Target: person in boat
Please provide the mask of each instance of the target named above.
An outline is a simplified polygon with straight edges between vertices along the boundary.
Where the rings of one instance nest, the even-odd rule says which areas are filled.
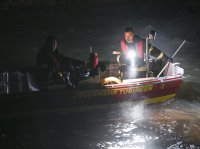
[[[131,59],[134,60],[134,65],[137,69],[137,77],[145,77],[146,73],[145,63],[144,58],[146,51],[146,41],[137,35],[135,35],[133,29],[130,27],[126,27],[124,30],[123,36],[120,42],[121,50],[121,55],[118,56],[117,60],[120,66],[120,71],[123,72],[125,71],[125,67],[123,67],[123,64],[128,64],[128,66],[131,62],[130,58]],[[156,70],[154,66],[154,73],[153,75],[155,76],[166,62],[168,61],[172,61],[173,60],[164,53],[155,47],[150,44],[149,45],[149,55],[155,57],[156,65],[157,65]],[[133,57],[130,56],[132,55]]]
[[[90,56],[88,60],[87,61],[83,61],[72,58],[66,57],[61,54],[57,48],[57,41],[55,36],[53,35],[49,35],[46,39],[44,46],[40,49],[37,55],[36,65],[38,66],[42,66],[46,67],[47,71],[48,72],[43,74],[47,74],[47,77],[49,81],[53,83],[55,80],[61,73],[68,85],[73,86],[73,87],[77,85],[80,80],[90,78],[88,77],[95,76],[97,73],[97,69],[100,65],[98,61],[98,54],[94,52],[90,52]]]
[[[49,72],[53,73],[60,72],[61,68],[61,61],[59,52],[57,48],[57,41],[55,36],[53,35],[49,35],[46,39],[44,46],[40,48],[38,53],[37,56],[36,65],[39,66],[37,65],[42,65],[46,66]]]
[[[82,61],[66,57],[61,54],[57,48],[57,40],[55,36],[56,35],[51,34],[46,38],[44,46],[41,47],[38,52],[37,57],[36,63],[37,67],[42,67],[44,68],[42,72],[40,71],[38,76],[44,80],[46,79],[46,84],[51,84],[56,82],[54,81],[62,80],[60,76],[64,75],[61,73],[65,72],[66,82],[71,85],[73,85],[72,80],[77,80],[73,78],[72,77],[71,79],[72,75],[70,75],[71,70],[75,68],[79,67],[79,68],[84,66],[84,62]],[[75,78],[78,75],[74,75]]]

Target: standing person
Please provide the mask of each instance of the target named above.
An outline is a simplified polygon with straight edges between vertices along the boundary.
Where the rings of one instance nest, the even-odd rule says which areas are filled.
[[[138,77],[144,77],[144,75],[146,72],[144,57],[144,55],[146,52],[146,43],[145,39],[140,38],[138,35],[135,35],[133,29],[130,27],[126,27],[124,30],[123,36],[120,42],[122,56],[121,54],[119,58],[118,56],[118,62],[122,67],[122,64],[130,64],[130,59],[134,59],[134,64],[136,68],[142,70],[139,72],[143,71],[143,75]],[[162,65],[160,64],[169,60],[170,61],[172,61],[173,60],[161,51],[155,47],[153,47],[150,43],[149,46],[149,50],[148,48],[149,55],[153,56],[157,62],[157,63],[161,63],[158,65]],[[132,54],[132,58],[131,56]],[[123,69],[122,71],[124,71]]]

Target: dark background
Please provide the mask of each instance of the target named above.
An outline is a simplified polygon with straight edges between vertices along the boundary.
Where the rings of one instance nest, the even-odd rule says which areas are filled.
[[[139,107],[131,104],[127,107],[125,106],[107,113],[103,111],[96,113],[90,112],[85,114],[76,113],[69,116],[65,113],[58,113],[40,114],[5,118],[0,119],[0,148],[46,148],[50,149],[59,148],[72,148],[81,149],[85,148],[92,149],[96,148],[121,147],[137,147],[152,149],[175,148],[199,148],[200,136],[199,138],[200,110],[200,77],[199,79],[200,69],[199,53],[200,49],[199,37],[200,29],[200,9],[198,1],[180,0],[82,0],[4,0],[0,2],[0,67],[19,67],[34,66],[36,57],[38,50],[44,43],[46,37],[50,34],[55,34],[58,39],[58,49],[65,55],[70,57],[84,60],[88,58],[90,45],[94,51],[98,52],[100,60],[104,60],[109,61],[113,59],[112,54],[112,49],[119,49],[119,42],[121,38],[124,27],[128,26],[132,26],[137,34],[144,38],[148,35],[149,31],[152,29],[157,31],[157,39],[153,44],[171,57],[183,40],[187,41],[175,58],[173,62],[180,62],[185,71],[183,82],[177,96],[171,101],[160,106]],[[146,142],[140,142],[143,138]],[[138,118],[142,118],[142,120],[137,121]]]
[[[0,58],[0,64],[13,65],[13,64],[24,65],[35,65],[35,57],[39,48],[43,45],[45,39],[48,34],[55,34],[58,40],[59,49],[64,55],[80,59],[86,59],[88,56],[89,47],[92,46],[99,54],[101,59],[106,60],[110,60],[112,49],[119,49],[119,43],[124,27],[128,26],[132,26],[137,34],[145,38],[150,30],[153,29],[157,31],[157,39],[154,44],[170,56],[176,49],[184,39],[188,41],[186,45],[190,47],[190,49],[182,49],[191,54],[199,53],[197,49],[199,48],[199,32],[200,20],[199,22],[200,11],[198,1],[176,0],[171,1],[145,0],[70,0],[6,0],[0,1],[0,31],[1,35],[0,40],[0,49],[1,53]]]

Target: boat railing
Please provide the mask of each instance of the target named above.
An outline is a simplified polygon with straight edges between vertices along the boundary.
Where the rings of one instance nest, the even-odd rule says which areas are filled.
[[[8,94],[9,92],[9,73],[7,72],[1,72],[0,75],[0,94]]]
[[[17,71],[13,72],[6,71],[4,72],[0,72],[0,94],[12,94],[26,92],[28,91],[26,84],[26,78],[24,74],[20,72]]]

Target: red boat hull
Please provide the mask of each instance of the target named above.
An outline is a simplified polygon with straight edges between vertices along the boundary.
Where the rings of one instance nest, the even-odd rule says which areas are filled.
[[[137,102],[143,102],[148,104],[155,103],[163,102],[170,99],[175,96],[178,89],[182,81],[182,77],[178,77],[174,78],[169,78],[158,80],[160,79],[152,79],[148,81],[136,82],[137,83],[117,85],[116,87],[95,89],[89,90],[68,90],[44,93],[39,92],[35,93],[28,94],[14,95],[0,95],[1,100],[0,109],[0,115],[3,116],[13,115],[42,112],[48,112],[63,111],[68,112],[81,111],[91,109],[95,109],[101,107],[107,107],[121,103],[126,101]]]

